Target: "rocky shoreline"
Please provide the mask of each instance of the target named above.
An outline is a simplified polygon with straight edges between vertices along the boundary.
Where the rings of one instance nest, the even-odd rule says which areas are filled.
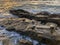
[[[35,20],[26,19],[26,18],[9,18],[9,19],[5,19],[1,21],[0,24],[1,26],[5,27],[7,31],[8,30],[8,31],[14,31],[23,35],[25,35],[31,37],[32,39],[38,40],[40,43],[42,40],[43,42],[48,43],[49,41],[50,45],[53,43],[54,43],[54,45],[56,44],[59,43],[60,40],[60,38],[59,38],[60,36],[59,36],[59,27],[54,23],[41,24],[41,21],[40,22]],[[50,29],[54,27],[54,29]],[[53,27],[49,26],[52,25]],[[53,30],[52,32],[51,30]],[[52,24],[53,24],[53,25]],[[44,41],[43,41],[44,40]]]
[[[49,12],[45,12],[45,11],[35,14],[31,13],[27,11],[21,10],[22,9],[18,10],[10,10],[10,14],[11,13],[16,16],[18,16],[18,18],[0,18],[0,24],[1,26],[6,28],[7,31],[13,31],[23,35],[31,37],[31,39],[37,40],[37,41],[46,43],[48,45],[52,45],[52,43],[55,45],[60,45],[60,18],[59,14],[50,14]],[[32,45],[32,44],[31,43],[31,45]]]

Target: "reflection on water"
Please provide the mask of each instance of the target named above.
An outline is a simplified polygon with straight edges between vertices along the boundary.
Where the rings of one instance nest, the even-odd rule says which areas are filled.
[[[19,34],[13,31],[11,32],[5,30],[5,28],[1,27],[0,27],[0,45],[3,45],[3,40],[6,40],[4,39],[6,37],[7,38],[8,36],[10,45],[17,45],[19,40],[24,39],[29,41],[33,43],[33,45],[40,45],[38,41],[31,39],[30,37]],[[46,45],[42,43],[41,43],[41,45]],[[1,36],[2,36],[6,36],[3,38]],[[2,38],[2,39],[1,40],[1,38]],[[7,41],[7,43],[8,43],[8,42]]]

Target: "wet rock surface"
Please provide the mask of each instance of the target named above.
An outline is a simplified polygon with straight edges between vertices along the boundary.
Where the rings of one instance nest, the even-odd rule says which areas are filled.
[[[9,10],[12,15],[19,17],[20,18],[4,18],[0,19],[0,24],[1,26],[6,28],[6,30],[11,32],[12,31],[13,31],[22,35],[24,35],[30,37],[30,38],[38,41],[39,43],[40,44],[35,44],[34,42],[34,44],[31,42],[24,39],[21,39],[19,43],[17,45],[21,44],[22,45],[44,45],[40,43],[42,42],[47,44],[45,45],[52,45],[52,43],[55,45],[59,45],[60,39],[60,32],[59,34],[60,30],[60,15],[59,17],[60,14],[56,14],[54,13],[52,14],[46,11],[43,11],[36,14],[31,13],[25,10],[19,9],[17,10]],[[24,37],[23,36],[23,38],[24,38]],[[22,40],[23,40],[23,41],[22,42]]]
[[[22,39],[19,41],[21,45],[34,45],[32,43],[26,40]]]
[[[31,39],[29,36],[22,35],[14,31],[8,31],[3,27],[4,28],[0,27],[0,45],[4,45],[2,44],[7,45],[36,45],[40,43],[36,40]],[[42,43],[41,42],[41,44],[42,44]]]
[[[57,41],[60,40],[58,37],[59,37],[59,29],[60,27],[59,28],[57,24],[54,23],[51,23],[51,22],[45,24],[44,23],[41,23],[41,21],[31,20],[30,19],[26,19],[26,18],[9,18],[9,19],[7,19],[5,18],[4,20],[1,21],[0,25],[3,25],[6,28],[6,30],[8,30],[8,31],[13,31],[23,35],[31,37],[31,39],[37,40],[37,41],[41,42],[41,41],[44,42],[48,44],[49,41],[50,45],[52,44],[52,42],[54,43],[55,42]],[[58,36],[58,37],[57,36]],[[43,41],[44,40],[44,41]],[[57,44],[57,43],[56,44]]]

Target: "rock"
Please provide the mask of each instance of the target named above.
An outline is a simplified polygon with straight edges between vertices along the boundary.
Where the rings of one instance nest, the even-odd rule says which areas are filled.
[[[19,17],[20,18],[27,18],[31,19],[35,16],[32,15],[34,14],[22,9],[17,9],[19,10],[10,10],[10,13]]]
[[[24,39],[22,39],[18,42],[20,42],[20,45],[33,45],[32,42],[29,41]]]
[[[40,11],[42,12],[35,14],[38,15],[46,15],[44,16],[49,15],[50,15],[50,13],[46,11]]]
[[[16,29],[12,26],[8,27],[7,26],[6,30],[11,31],[15,30]]]

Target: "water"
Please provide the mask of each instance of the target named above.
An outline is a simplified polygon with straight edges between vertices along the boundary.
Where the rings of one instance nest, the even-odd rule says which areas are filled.
[[[0,12],[0,19],[2,17],[6,18],[11,17],[16,17],[17,19],[17,16],[14,16],[10,13],[9,12],[10,9],[16,9],[14,10],[19,9],[23,9],[27,11],[35,14],[40,12],[43,11],[47,11],[51,13],[51,14],[54,13],[60,13],[60,6],[53,6],[49,5],[51,6],[47,5],[44,5],[40,4],[36,5],[30,4],[25,4],[21,6],[13,6],[9,9],[6,11],[2,10],[4,11]]]
[[[1,36],[5,35],[6,37],[10,37],[9,38],[13,44],[13,45],[17,45],[18,41],[19,40],[24,39],[29,41],[33,43],[33,45],[40,45],[38,41],[34,40],[27,36],[19,34],[13,31],[10,32],[6,30],[4,29],[6,28],[0,27],[0,36],[3,35]],[[2,45],[3,44],[1,40],[0,43],[0,45]],[[41,43],[41,45],[46,45],[42,43]]]
[[[36,5],[30,4],[24,4],[24,5],[16,7],[12,7],[12,9],[23,9],[29,12],[34,13],[38,13],[42,11],[47,11],[51,13],[60,13],[60,6],[54,6],[41,4]]]

